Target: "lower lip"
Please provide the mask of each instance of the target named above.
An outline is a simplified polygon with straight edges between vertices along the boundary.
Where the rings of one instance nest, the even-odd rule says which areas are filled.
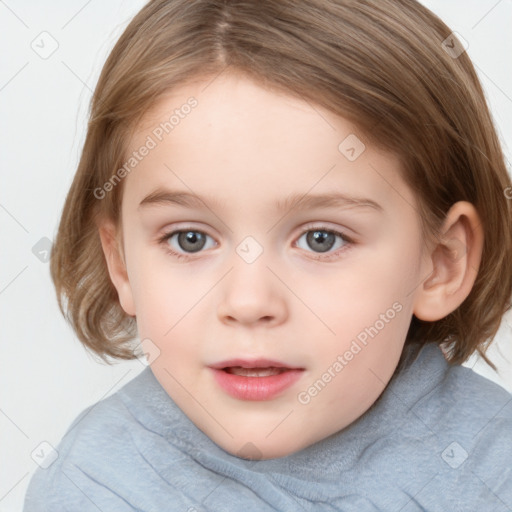
[[[216,380],[220,387],[230,395],[235,398],[243,400],[268,400],[273,398],[291,386],[301,377],[303,370],[288,370],[276,375],[260,377],[249,377],[231,374],[219,369],[212,369]]]

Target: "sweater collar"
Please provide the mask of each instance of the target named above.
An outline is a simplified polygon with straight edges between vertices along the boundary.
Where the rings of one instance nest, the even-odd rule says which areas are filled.
[[[322,482],[329,480],[329,474],[334,478],[357,462],[366,448],[397,429],[397,418],[406,416],[407,412],[423,397],[440,384],[449,366],[439,346],[433,343],[427,343],[420,348],[416,345],[405,345],[404,364],[393,376],[375,403],[360,417],[342,430],[299,451],[280,458],[255,461],[243,459],[230,454],[217,445],[192,422],[175,403],[159,383],[148,367],[120,391],[122,399],[146,428],[161,435],[174,445],[214,471],[218,471],[220,466],[232,466],[234,470],[279,473],[314,481],[318,478],[320,467]]]

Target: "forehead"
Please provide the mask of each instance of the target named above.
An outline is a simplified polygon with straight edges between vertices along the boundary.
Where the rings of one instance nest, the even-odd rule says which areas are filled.
[[[147,112],[130,142],[127,156],[151,142],[152,149],[139,161],[128,177],[127,192],[135,200],[150,192],[156,187],[165,187],[214,196],[220,204],[238,197],[240,204],[255,198],[283,203],[290,194],[339,192],[378,199],[388,207],[397,201],[413,203],[414,198],[401,179],[399,173],[400,165],[397,157],[363,143],[364,136],[346,120],[312,103],[279,91],[269,90],[244,77],[227,74],[213,78],[198,80],[175,89],[164,96]]]

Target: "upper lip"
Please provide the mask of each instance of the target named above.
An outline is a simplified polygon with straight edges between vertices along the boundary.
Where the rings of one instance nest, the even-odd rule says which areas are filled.
[[[217,369],[221,369],[231,367],[256,368],[281,367],[293,369],[304,369],[299,367],[294,367],[287,364],[279,361],[261,358],[256,359],[232,359],[209,365],[212,368]]]

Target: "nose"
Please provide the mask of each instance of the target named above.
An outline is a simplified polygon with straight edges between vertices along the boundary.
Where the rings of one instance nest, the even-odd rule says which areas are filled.
[[[275,326],[285,322],[288,315],[288,308],[286,300],[286,288],[277,276],[275,270],[268,268],[266,260],[262,256],[252,263],[248,263],[234,255],[239,260],[234,259],[232,269],[223,280],[221,286],[221,297],[218,307],[218,317],[221,322],[228,324],[242,324],[246,326],[257,325]]]

